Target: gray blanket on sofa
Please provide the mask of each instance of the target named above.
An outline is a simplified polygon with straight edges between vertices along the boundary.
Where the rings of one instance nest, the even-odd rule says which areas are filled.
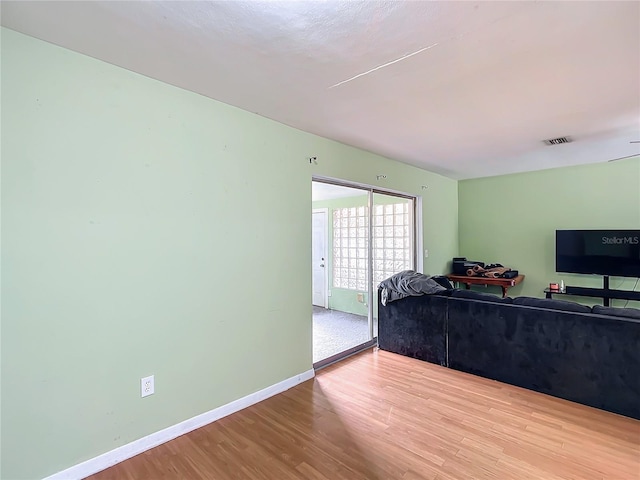
[[[390,302],[411,296],[417,296],[436,293],[446,289],[439,284],[428,275],[422,274],[409,269],[396,274],[382,281],[379,286],[382,290],[381,295],[381,303],[386,306],[388,302]]]

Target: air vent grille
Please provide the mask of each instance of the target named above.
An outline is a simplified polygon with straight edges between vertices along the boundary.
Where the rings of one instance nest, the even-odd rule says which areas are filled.
[[[557,145],[566,143],[570,143],[572,141],[570,137],[561,137],[550,139],[549,139],[542,141],[547,145]]]

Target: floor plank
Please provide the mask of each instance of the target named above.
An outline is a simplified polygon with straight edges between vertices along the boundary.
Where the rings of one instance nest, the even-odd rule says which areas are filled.
[[[195,480],[277,480],[300,479],[323,480],[358,480],[540,479],[551,480],[640,479],[640,421],[390,353],[376,350],[360,354],[320,371],[315,378],[292,389],[144,453],[90,477],[94,480],[190,479]]]

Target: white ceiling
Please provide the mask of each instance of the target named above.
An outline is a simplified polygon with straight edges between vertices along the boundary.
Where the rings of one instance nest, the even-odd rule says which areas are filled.
[[[477,177],[605,161],[640,153],[640,126],[640,2],[455,2],[402,1],[186,2],[155,1],[1,2],[2,24],[7,27],[221,101],[295,127],[457,179]],[[541,140],[566,135],[573,137],[573,143],[549,147]]]

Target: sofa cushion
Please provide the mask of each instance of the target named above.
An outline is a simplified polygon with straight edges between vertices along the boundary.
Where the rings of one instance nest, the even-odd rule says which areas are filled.
[[[518,297],[513,300],[513,305],[522,305],[555,310],[568,311],[582,313],[591,313],[591,308],[574,302],[551,299],[544,299],[522,296],[524,297]]]
[[[457,290],[453,290],[452,297],[459,298],[471,299],[489,302],[500,303],[512,303],[513,300],[509,297],[504,298],[491,294],[479,292],[471,290],[455,289]]]
[[[592,312],[595,314],[606,315],[610,315],[629,318],[640,319],[640,309],[632,308],[608,307],[598,305],[592,306]]]

